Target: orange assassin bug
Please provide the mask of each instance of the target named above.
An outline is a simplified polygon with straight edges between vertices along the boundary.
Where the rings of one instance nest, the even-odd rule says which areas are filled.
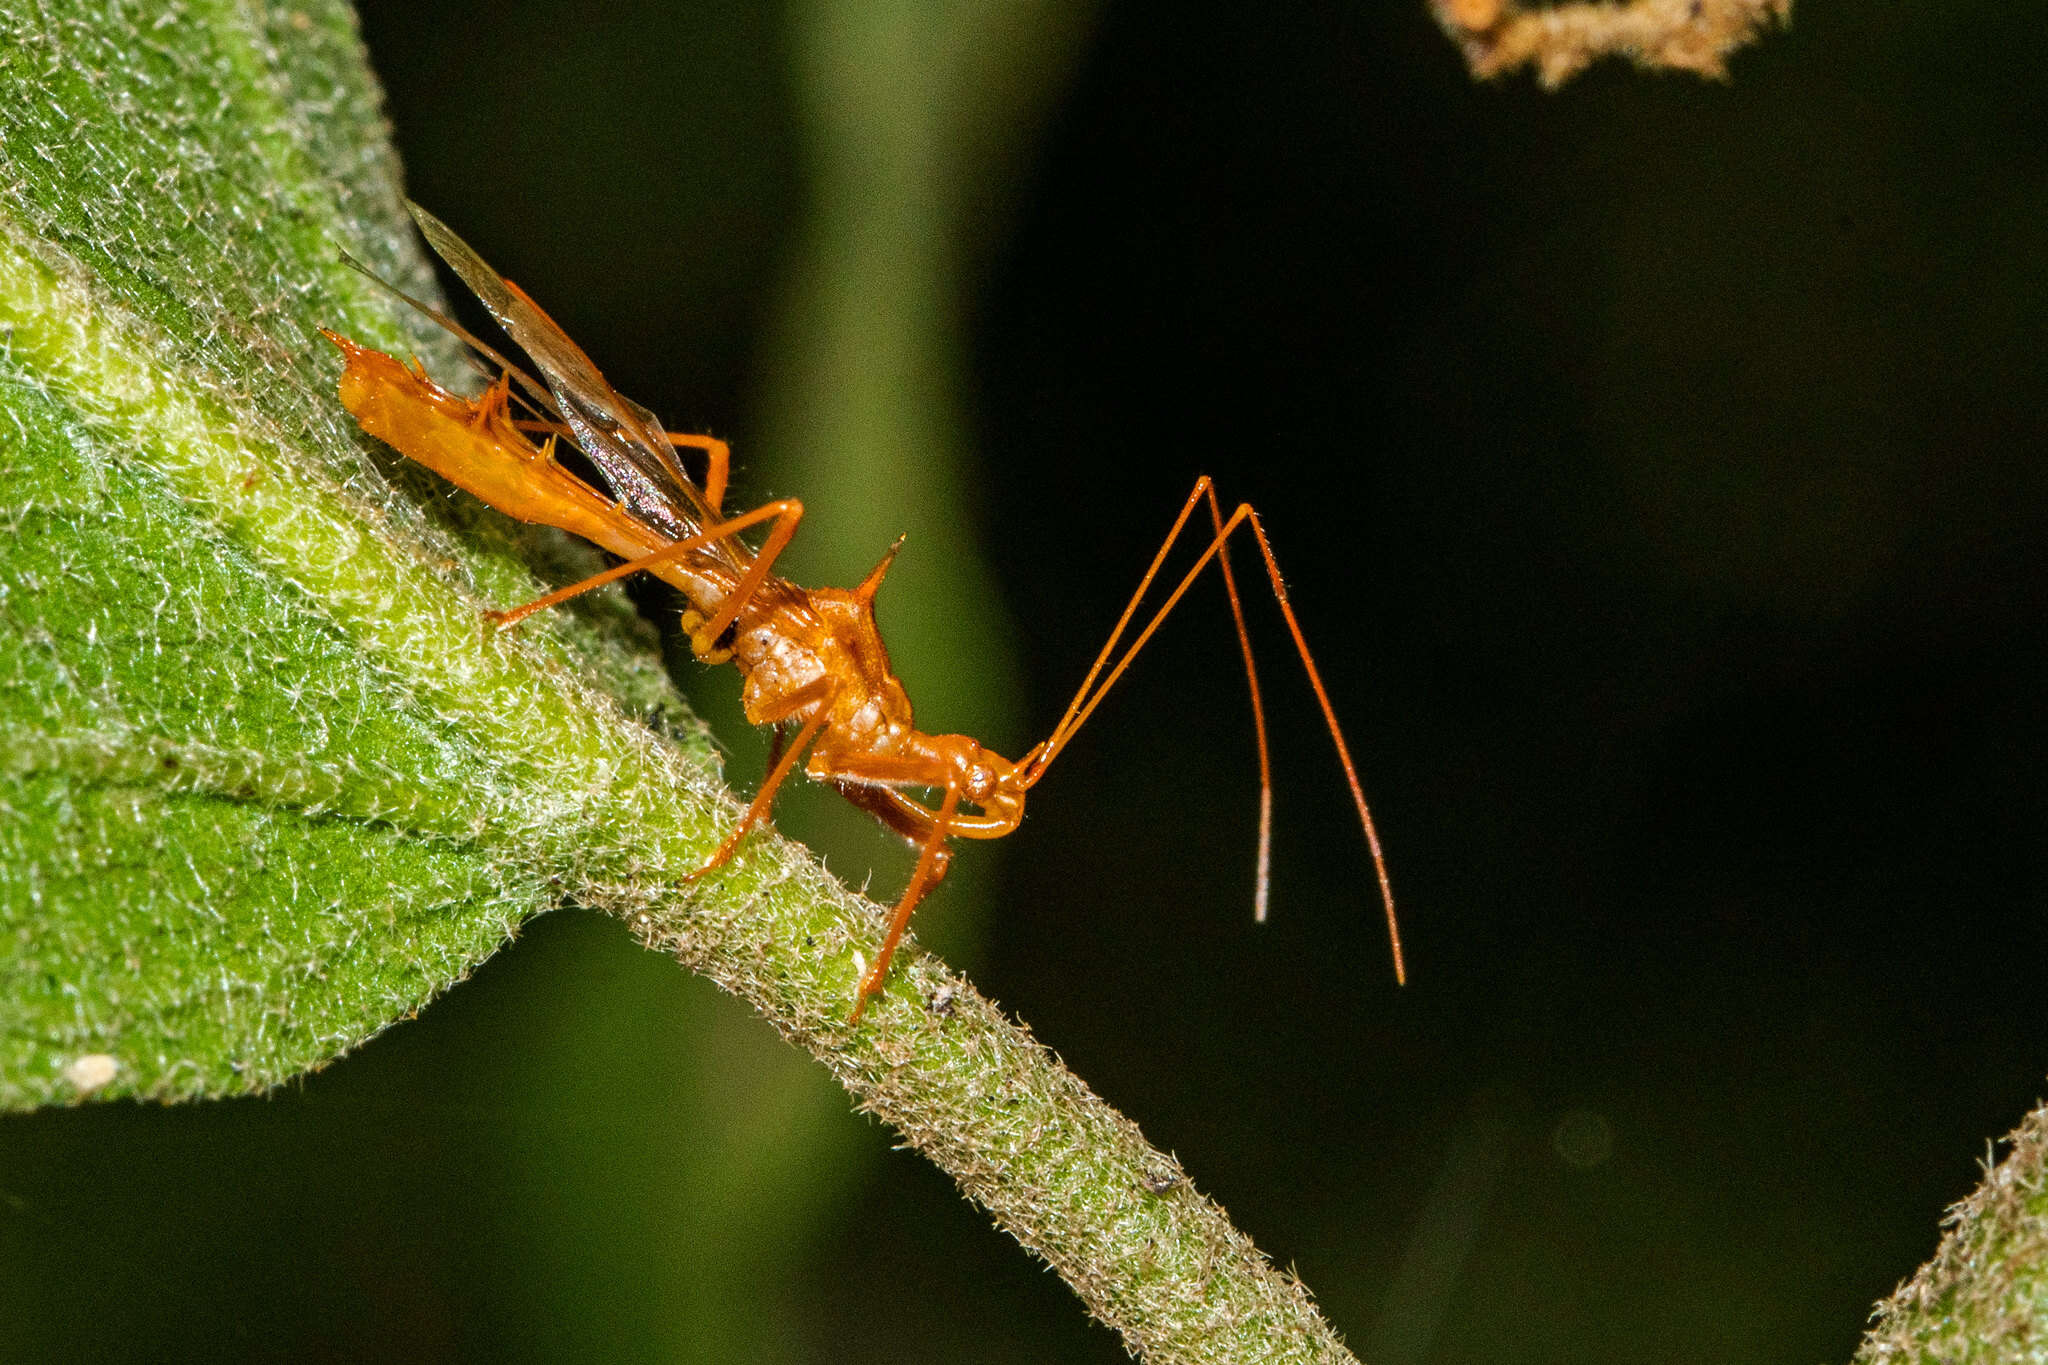
[[[919,857],[878,954],[859,981],[851,1023],[880,988],[912,912],[947,873],[954,838],[991,839],[1010,834],[1022,820],[1025,799],[1213,558],[1224,577],[1248,676],[1262,774],[1255,915],[1265,919],[1270,865],[1271,778],[1264,710],[1244,616],[1226,547],[1231,534],[1248,524],[1343,766],[1377,874],[1398,981],[1406,976],[1384,855],[1348,747],[1288,597],[1266,534],[1249,503],[1225,518],[1209,477],[1200,477],[1089,672],[1051,734],[1014,763],[964,735],[920,732],[877,629],[873,602],[901,540],[854,589],[805,589],[770,572],[804,515],[800,501],[783,498],[731,517],[723,511],[730,450],[716,438],[665,432],[651,412],[614,391],[590,360],[525,292],[503,278],[433,215],[409,205],[422,234],[541,372],[537,380],[426,303],[398,295],[464,341],[498,376],[478,400],[463,399],[391,357],[322,328],[346,359],[338,396],[363,430],[512,517],[565,530],[621,558],[621,565],[509,611],[488,613],[501,626],[632,573],[648,572],[679,589],[689,604],[682,618],[694,654],[708,664],[731,662],[743,673],[742,707],[751,723],[778,727],[771,768],[744,814],[694,878],[726,864],[798,764],[913,845]],[[1205,550],[1119,655],[1118,648],[1174,544],[1205,501],[1213,533]],[[555,460],[556,441],[570,439],[610,487],[603,491]],[[701,486],[684,473],[676,449],[701,451],[707,467]],[[748,550],[737,533],[767,524],[760,548]],[[938,792],[936,808],[911,793]],[[514,418],[514,401],[537,416]]]

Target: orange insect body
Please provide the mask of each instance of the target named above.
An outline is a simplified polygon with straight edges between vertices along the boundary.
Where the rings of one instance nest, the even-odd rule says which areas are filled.
[[[494,388],[479,402],[462,399],[389,356],[327,332],[347,360],[339,386],[340,400],[364,430],[516,519],[559,527],[626,558],[637,558],[663,547],[662,539],[636,523],[618,516],[612,503],[559,464],[514,425],[499,389]]]
[[[1270,842],[1270,786],[1263,709],[1225,544],[1230,533],[1248,520],[1344,765],[1379,876],[1399,976],[1403,975],[1399,938],[1378,840],[1346,747],[1254,511],[1242,504],[1226,523],[1208,479],[1199,482],[1054,734],[1013,763],[964,735],[920,732],[876,626],[872,603],[896,551],[894,547],[856,589],[802,589],[769,571],[803,516],[800,502],[785,499],[728,519],[721,509],[730,455],[722,441],[661,431],[650,414],[612,389],[589,360],[530,298],[495,272],[438,220],[412,206],[424,235],[542,371],[538,382],[432,309],[410,299],[498,368],[500,377],[478,401],[457,397],[391,357],[325,331],[346,358],[339,397],[364,430],[514,518],[568,530],[626,561],[609,571],[496,617],[501,625],[632,572],[649,572],[678,588],[691,605],[683,618],[696,656],[708,663],[733,662],[743,674],[742,704],[751,723],[796,728],[747,811],[697,876],[723,865],[762,817],[797,762],[919,849],[919,860],[875,960],[859,984],[853,1019],[880,987],[914,908],[947,871],[951,838],[999,838],[1021,823],[1026,795],[1213,557],[1224,573],[1251,683],[1263,780],[1257,906],[1264,918]],[[1215,532],[1209,547],[1112,666],[1110,660],[1172,545],[1205,497]],[[617,495],[609,498],[553,458],[554,442],[563,435],[575,441]],[[709,465],[702,488],[688,478],[672,451],[677,445],[701,449]],[[736,533],[767,522],[770,528],[759,551],[747,550]],[[514,382],[537,420],[513,418]],[[936,808],[911,796],[912,789],[940,792]]]

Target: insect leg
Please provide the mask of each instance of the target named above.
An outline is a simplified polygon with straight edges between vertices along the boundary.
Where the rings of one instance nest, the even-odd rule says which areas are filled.
[[[720,512],[729,474],[730,452],[728,443],[711,436],[664,432],[663,437],[672,447],[689,447],[703,451],[707,459],[707,469],[703,492],[704,500],[714,513]]]
[[[672,447],[699,449],[707,456],[707,471],[703,494],[706,504],[715,511],[720,510],[729,475],[730,450],[727,442],[711,436],[663,431],[660,436]],[[549,434],[574,438],[574,432],[564,423],[540,420],[521,419],[512,424],[522,432]]]
[[[773,563],[793,537],[804,511],[802,503],[795,499],[784,499],[767,505],[730,522],[720,524],[722,528],[737,528],[739,523],[757,521],[772,510],[774,523],[744,576],[711,616],[692,633],[692,648],[700,657],[716,652],[719,638],[769,576]]]
[[[704,865],[685,879],[694,881],[729,862],[745,835],[768,814],[780,787],[829,718],[832,695],[832,685],[825,679],[792,693],[786,700],[791,711],[811,702],[817,702],[816,709],[770,771],[740,820]]]
[[[485,613],[498,626],[509,626],[532,614],[632,574],[660,569],[681,559],[688,554],[773,517],[776,523],[768,542],[778,550],[787,542],[803,512],[801,503],[791,498],[769,503],[642,556],[507,611]],[[766,575],[751,572],[721,608],[717,631],[722,631]],[[707,638],[716,640],[716,632]]]
[[[961,799],[960,787],[949,783],[939,809],[923,842],[916,869],[893,913],[882,945],[874,962],[861,980],[855,1005],[849,1017],[849,1023],[857,1023],[868,1000],[881,988],[894,955],[916,906],[943,878],[950,865],[951,853],[946,847],[949,823]]]

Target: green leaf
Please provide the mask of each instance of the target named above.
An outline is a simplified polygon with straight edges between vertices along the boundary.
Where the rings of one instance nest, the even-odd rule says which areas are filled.
[[[0,213],[0,526],[0,1105],[18,1107],[95,1093],[205,1096],[262,1088],[323,1063],[420,1006],[502,943],[521,918],[554,902],[567,869],[615,854],[590,797],[635,773],[697,794],[699,841],[710,836],[709,778],[578,680],[596,675],[638,712],[666,695],[653,665],[605,642],[629,629],[602,612],[523,640],[497,640],[479,623],[479,600],[512,601],[531,588],[500,528],[433,524],[397,492],[333,398],[334,355],[314,330],[324,323],[449,359],[436,337],[405,338],[386,301],[338,262],[343,245],[416,290],[432,288],[409,234],[351,19],[338,7],[258,19],[236,9],[137,10],[75,19],[0,14],[0,64],[39,95],[0,106],[0,143],[10,186]]]

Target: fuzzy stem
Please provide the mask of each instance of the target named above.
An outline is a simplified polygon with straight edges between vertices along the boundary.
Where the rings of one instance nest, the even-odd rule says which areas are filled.
[[[1991,1362],[2036,1358],[2048,1328],[2048,1164],[2048,1105],[2041,1105],[2006,1140],[2009,1155],[1995,1164],[1987,1152],[1982,1183],[1969,1197],[1948,1210],[1947,1230],[1936,1256],[1876,1308],[1874,1322],[1855,1359],[1856,1365],[1893,1365],[1897,1362]]]
[[[814,931],[819,906],[857,921],[856,937],[871,951],[886,911],[830,881],[800,850],[775,839],[752,856],[774,868],[766,888],[733,904],[683,905],[639,885],[585,888],[594,900],[624,917],[647,946],[667,953],[750,1003],[787,1037],[823,1062],[866,1111],[886,1121],[950,1176],[1011,1235],[1050,1264],[1102,1322],[1119,1330],[1134,1353],[1151,1362],[1346,1361],[1353,1359],[1319,1315],[1302,1283],[1272,1266],[1216,1205],[1193,1188],[1175,1160],[1147,1143],[1137,1125],[1105,1103],[1019,1025],[929,955],[909,949],[858,1027],[846,1023],[860,960],[849,961]]]

